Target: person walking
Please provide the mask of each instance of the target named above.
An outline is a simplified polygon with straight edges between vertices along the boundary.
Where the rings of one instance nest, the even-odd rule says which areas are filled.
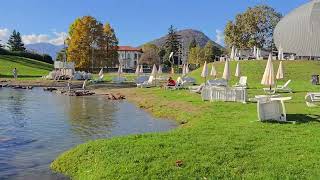
[[[14,67],[13,72],[14,79],[17,79],[18,77],[18,72],[16,67],[15,69]]]

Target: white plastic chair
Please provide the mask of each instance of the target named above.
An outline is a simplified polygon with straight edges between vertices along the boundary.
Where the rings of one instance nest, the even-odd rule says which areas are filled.
[[[277,92],[281,91],[282,92],[288,92],[292,93],[292,89],[287,86],[291,83],[291,80],[288,80],[285,84],[281,86],[282,85],[278,85],[275,90]]]

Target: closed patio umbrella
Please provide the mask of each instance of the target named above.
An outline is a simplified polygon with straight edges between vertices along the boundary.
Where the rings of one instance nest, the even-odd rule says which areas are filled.
[[[272,60],[272,56],[270,53],[269,56],[265,70],[261,82],[262,85],[269,86],[271,91],[271,87],[275,84],[274,77],[274,72]]]
[[[257,51],[256,46],[254,46],[253,51],[253,56],[256,57],[256,53]]]
[[[156,65],[154,64],[152,69],[151,76],[153,76],[153,77],[155,81],[154,80],[156,86],[156,78],[158,70],[157,69]]]
[[[240,65],[238,61],[236,68],[235,75],[236,77],[240,77],[241,76],[240,67]]]
[[[122,73],[123,73],[122,67],[121,63],[118,68],[118,80],[119,80]]]
[[[261,49],[257,48],[256,53],[256,59],[259,60],[260,58],[260,50]]]
[[[119,77],[123,72],[122,65],[119,65],[118,70]]]
[[[135,73],[136,75],[140,75],[140,68],[139,67],[141,66],[137,65]]]
[[[225,63],[224,70],[222,78],[228,81],[230,80],[230,68],[228,59]]]
[[[208,75],[208,71],[207,62],[205,61],[201,75],[201,77],[205,78],[205,83],[206,81],[206,79]]]
[[[183,64],[182,72],[182,76],[185,76],[186,74],[186,66],[187,65]]]
[[[140,73],[143,74],[144,73],[143,69],[143,65],[140,65]]]
[[[233,60],[235,57],[235,48],[236,47],[232,46],[230,57],[230,60]]]
[[[285,78],[284,77],[284,73],[283,69],[282,60],[279,65],[279,66],[276,77],[277,80]]]
[[[215,79],[217,75],[217,73],[216,69],[214,65],[214,64],[212,64],[211,73],[210,71],[210,76],[214,77]]]
[[[100,70],[98,75],[99,77],[103,76],[103,68],[100,69],[102,70]]]
[[[237,58],[238,56],[238,48],[236,48],[234,54],[234,58]]]
[[[158,72],[159,75],[163,73],[162,70],[162,65],[159,65]]]
[[[188,74],[189,74],[190,71],[188,66],[190,65],[186,64],[185,70],[187,75]]]
[[[153,76],[157,75],[157,70],[158,72],[156,65],[154,63],[151,74]]]
[[[278,51],[278,60],[283,60],[283,50],[281,46],[281,44]]]

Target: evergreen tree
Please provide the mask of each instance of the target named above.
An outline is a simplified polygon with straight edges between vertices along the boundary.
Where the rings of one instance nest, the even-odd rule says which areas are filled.
[[[203,64],[204,64],[205,60],[204,55],[204,51],[198,44],[196,47],[192,48],[191,49],[188,55],[188,61],[190,64],[194,64],[198,66],[198,65]]]
[[[180,43],[181,36],[178,34],[177,33],[176,29],[171,25],[169,29],[168,33],[164,47],[165,47],[166,55],[165,53],[164,59],[171,62],[171,65],[173,65],[177,64],[179,57],[179,49],[181,46],[181,41]],[[171,58],[169,61],[169,57],[171,52],[173,52],[173,61]]]
[[[66,52],[65,48],[64,48],[59,51],[61,52],[58,52],[56,57],[56,61],[64,61],[65,60]]]
[[[214,54],[213,50],[214,46],[212,42],[213,41],[208,41],[204,48],[203,49],[204,56],[204,60],[208,62],[212,62],[214,59]]]
[[[26,50],[22,41],[22,39],[20,33],[15,30],[14,30],[8,41],[8,46],[11,51],[24,51]]]
[[[193,48],[197,46],[198,43],[196,42],[195,38],[193,38],[189,45],[189,51]]]

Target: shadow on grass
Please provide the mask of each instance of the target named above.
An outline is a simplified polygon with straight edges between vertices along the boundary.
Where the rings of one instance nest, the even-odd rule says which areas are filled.
[[[304,114],[287,114],[287,121],[283,122],[274,120],[270,120],[262,121],[262,123],[279,124],[292,124],[292,123],[296,124],[300,124],[313,122],[320,123],[320,115],[314,115],[308,114],[310,115]]]
[[[293,121],[297,123],[303,123],[316,122],[320,123],[320,115],[303,114],[287,114],[287,120],[289,121]]]

